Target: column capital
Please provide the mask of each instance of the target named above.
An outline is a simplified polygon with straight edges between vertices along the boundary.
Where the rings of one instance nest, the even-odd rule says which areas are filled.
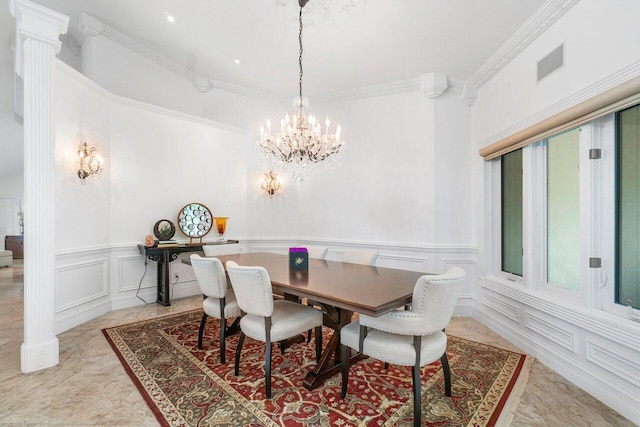
[[[61,45],[59,38],[59,34],[65,34],[68,28],[69,17],[39,5],[28,0],[10,0],[9,5],[10,13],[16,20],[16,73],[21,76],[23,71],[23,44],[25,39],[30,38],[38,40],[52,45],[57,53],[59,52]]]

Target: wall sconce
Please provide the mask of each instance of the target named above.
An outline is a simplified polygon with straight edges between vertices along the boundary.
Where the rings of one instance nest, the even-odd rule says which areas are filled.
[[[80,161],[80,166],[78,170],[78,175],[80,179],[85,179],[93,175],[97,175],[101,174],[103,161],[102,157],[97,154],[97,149],[94,147],[88,147],[86,141],[78,152],[78,154]]]
[[[281,185],[277,177],[277,174],[271,171],[264,174],[263,181],[261,185],[262,189],[266,191],[270,195],[274,195],[277,190],[279,190]]]

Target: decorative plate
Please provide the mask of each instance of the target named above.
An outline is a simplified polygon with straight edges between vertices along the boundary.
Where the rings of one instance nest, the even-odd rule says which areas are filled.
[[[205,206],[199,203],[189,203],[180,210],[178,218],[178,228],[187,236],[193,238],[201,238],[211,230],[212,226],[212,216],[210,210]]]
[[[175,225],[169,220],[165,219],[161,219],[155,223],[154,228],[154,233],[155,237],[159,240],[170,240],[174,236],[175,232]]]

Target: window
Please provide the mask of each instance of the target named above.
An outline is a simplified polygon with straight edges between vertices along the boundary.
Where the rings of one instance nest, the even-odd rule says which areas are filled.
[[[502,244],[501,247],[501,267],[502,271],[521,276],[523,275],[523,210],[522,187],[523,183],[522,166],[522,150],[520,149],[502,156],[501,181],[501,192],[502,196],[501,213]]]
[[[547,208],[546,216],[547,220],[547,283],[571,290],[580,290],[580,225],[579,221],[580,213],[580,160],[579,156],[580,134],[580,129],[574,129],[548,139],[546,146],[547,162],[547,174],[546,178],[547,194],[546,202]]]
[[[615,302],[624,305],[630,305],[636,308],[640,308],[640,165],[640,105],[618,112],[617,118],[616,147],[617,154],[616,158],[617,168],[616,178],[617,184],[616,217],[616,277]]]
[[[640,318],[640,198],[640,104],[596,119],[575,128],[549,137],[502,156],[489,170],[500,172],[494,181],[494,211],[497,215],[492,229],[497,231],[492,240],[494,248],[499,248],[492,263],[497,275],[514,281],[514,274],[522,279],[515,280],[526,289],[556,301],[576,304],[586,308],[601,309],[619,315]]]

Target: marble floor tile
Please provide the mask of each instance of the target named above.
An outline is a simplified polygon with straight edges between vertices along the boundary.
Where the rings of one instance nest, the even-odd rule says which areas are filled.
[[[60,362],[58,366],[25,375],[20,372],[20,347],[23,341],[22,298],[22,269],[19,261],[16,267],[0,268],[0,372],[0,426],[157,426],[158,423],[102,334],[101,329],[201,307],[202,298],[197,296],[175,300],[169,308],[152,304],[113,311],[58,335],[60,346]],[[513,426],[633,426],[634,424],[537,361],[533,365],[528,382],[512,422]],[[453,335],[520,352],[518,348],[471,318],[454,318],[446,331]]]

